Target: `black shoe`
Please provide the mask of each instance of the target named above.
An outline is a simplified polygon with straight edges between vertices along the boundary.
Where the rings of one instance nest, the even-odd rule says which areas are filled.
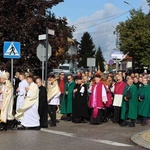
[[[57,125],[55,124],[50,124],[50,127],[55,127]]]
[[[130,127],[135,127],[135,123],[133,122],[131,122],[127,125]]]
[[[22,125],[23,126],[16,128],[19,130],[26,130],[27,128],[26,127]]]
[[[68,117],[67,120],[68,121],[72,121],[72,117]]]
[[[2,127],[1,126],[0,131],[7,131],[7,128],[6,127]]]
[[[127,122],[125,121],[123,121],[120,125],[119,123],[120,127],[126,127],[127,126]]]

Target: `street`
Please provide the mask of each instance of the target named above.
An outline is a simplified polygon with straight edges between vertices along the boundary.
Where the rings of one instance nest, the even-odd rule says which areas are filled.
[[[100,125],[91,125],[87,123],[83,124],[75,124],[70,122],[64,121],[60,121],[57,125],[57,127],[53,127],[46,129],[41,129],[41,131],[26,130],[26,131],[11,130],[0,132],[1,136],[0,144],[1,150],[35,150],[33,149],[40,150],[46,149],[57,150],[80,150],[84,149],[89,150],[93,149],[96,150],[100,149],[107,150],[111,149],[112,150],[124,150],[128,149],[129,150],[133,150],[137,149],[144,150],[144,148],[138,146],[131,142],[130,137],[136,133],[149,129],[149,125],[143,127],[137,124],[135,128],[123,127],[123,128],[116,124],[113,124],[110,122]]]

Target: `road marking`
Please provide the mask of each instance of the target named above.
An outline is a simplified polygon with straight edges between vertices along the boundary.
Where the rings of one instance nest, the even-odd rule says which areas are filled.
[[[73,138],[77,137],[84,140],[95,142],[109,145],[120,147],[132,147],[132,145],[125,144],[123,143],[115,142],[107,140],[96,139],[92,139],[88,138],[78,137],[76,134],[59,131],[56,131],[47,129],[41,128],[41,131],[54,134],[60,135],[68,137],[72,137]]]
[[[98,139],[97,140],[93,139],[86,139],[90,141],[91,141],[105,144],[114,146],[123,147],[132,147],[132,145],[125,144],[111,141],[106,140],[102,140]]]
[[[71,133],[70,133],[59,131],[50,130],[41,128],[41,131],[55,134],[69,137],[75,137],[75,134]]]

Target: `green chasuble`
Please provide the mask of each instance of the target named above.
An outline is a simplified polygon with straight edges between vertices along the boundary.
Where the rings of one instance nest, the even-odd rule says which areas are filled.
[[[143,85],[139,90],[139,96],[141,96],[143,98],[139,105],[139,115],[143,116],[144,117],[150,117],[150,86],[148,83],[147,85]]]
[[[122,105],[121,114],[121,118],[122,120],[131,119],[137,119],[137,115],[138,101],[138,96],[137,87],[133,84],[130,86],[126,86],[125,90],[124,91]],[[128,90],[130,90],[131,96],[131,98],[127,101],[124,100],[124,97],[127,96]]]
[[[61,106],[61,114],[71,114],[72,112],[72,107],[73,93],[74,88],[75,84],[75,83],[73,80],[71,83],[67,82],[65,86],[65,90],[62,101]],[[66,93],[65,95],[66,91],[68,91],[68,96]]]

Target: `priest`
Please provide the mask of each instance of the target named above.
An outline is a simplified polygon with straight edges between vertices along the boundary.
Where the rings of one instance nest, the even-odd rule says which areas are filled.
[[[33,129],[39,129],[40,124],[39,119],[38,109],[39,101],[39,91],[38,86],[32,81],[34,80],[33,76],[28,76],[27,79],[27,81],[29,85],[30,86],[26,87],[26,96],[24,100],[23,106],[17,110],[17,112],[15,116],[15,118],[21,120],[21,127],[18,127],[18,130]]]
[[[124,91],[122,104],[121,111],[121,119],[124,121],[119,125],[122,127],[129,125],[127,126],[131,127],[135,127],[135,120],[137,119],[137,115],[138,101],[138,96],[137,89],[136,85],[133,84],[133,78],[131,77],[129,77],[127,81],[127,86],[126,86]],[[130,120],[128,124],[127,121],[127,120]]]
[[[47,91],[48,108],[48,112],[51,119],[50,124],[51,128],[52,127],[56,126],[56,114],[57,106],[60,105],[60,93],[61,95],[60,89],[58,85],[58,83],[54,74],[49,74],[48,79],[48,91],[47,89],[48,93]]]
[[[101,75],[97,73],[94,78],[95,79],[95,83],[96,84],[92,85],[91,95],[90,93],[89,102],[89,108],[91,108],[91,113],[92,111],[90,119],[90,124],[99,124],[103,123],[104,120],[103,115],[103,109],[104,109],[107,102],[108,101],[107,94],[104,84],[100,81],[101,79]]]
[[[7,126],[10,125],[12,125],[14,120],[14,117],[12,113],[14,112],[12,112],[13,110],[13,105],[14,101],[13,96],[13,87],[11,83],[8,79],[8,72],[3,71],[3,73],[2,71],[0,75],[1,81],[2,85],[3,83],[3,88],[2,88],[0,93],[1,93],[2,102],[1,113],[1,120],[2,128],[1,126],[0,131],[7,130]]]
[[[63,114],[67,115],[67,120],[70,121],[72,120],[71,116],[72,112],[72,106],[73,96],[73,92],[75,84],[74,80],[73,82],[73,77],[72,75],[68,75],[67,80],[68,78],[68,81],[65,86],[65,90],[61,106],[61,114]]]
[[[47,92],[46,88],[42,85],[42,81],[41,78],[37,77],[36,79],[36,83],[39,88],[39,106],[38,110],[40,118],[40,127],[43,128],[47,128],[48,126],[48,109],[47,96]]]
[[[150,115],[150,84],[148,84],[148,79],[147,77],[143,77],[143,85],[139,90],[139,102],[140,100],[139,107],[139,115],[142,116],[142,124],[140,125],[144,126],[148,124],[148,122]]]
[[[125,87],[126,87],[126,84],[123,80],[123,76],[119,75],[117,77],[117,81],[114,86],[114,100],[116,96],[119,96],[120,98],[121,101],[123,96],[123,95]],[[121,106],[115,105],[114,108],[114,116],[112,120],[113,123],[120,123],[121,111]],[[114,103],[113,104],[114,106]]]
[[[80,76],[76,78],[77,82],[74,88],[73,92],[74,96],[73,100],[73,104],[72,108],[73,106],[72,117],[72,121],[76,123],[80,123],[83,122],[83,124],[86,120],[87,119],[89,118],[88,113],[88,109],[87,96],[88,98],[87,89],[87,85],[82,83],[82,77]]]

